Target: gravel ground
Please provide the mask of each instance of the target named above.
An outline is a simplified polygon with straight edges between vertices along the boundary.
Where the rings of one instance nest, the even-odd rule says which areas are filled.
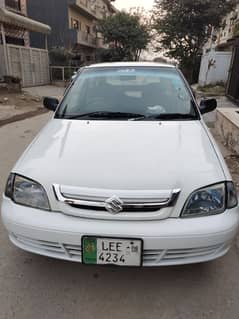
[[[57,98],[60,100],[64,94],[65,88],[54,86],[47,85],[49,86],[44,86],[28,88],[25,89],[19,94],[0,91],[0,126],[2,126],[14,122],[26,119],[46,112],[46,109],[44,109],[42,102],[43,97],[48,96],[52,96]]]
[[[0,127],[14,121],[19,120],[44,112],[44,108],[42,104],[42,99],[39,97],[33,96],[26,93],[17,94],[15,93],[6,93],[0,92]]]

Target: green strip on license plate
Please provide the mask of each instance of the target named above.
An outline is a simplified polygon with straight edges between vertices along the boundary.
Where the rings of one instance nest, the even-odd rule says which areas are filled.
[[[83,262],[87,264],[96,264],[97,262],[97,239],[95,238],[84,238],[83,241]]]

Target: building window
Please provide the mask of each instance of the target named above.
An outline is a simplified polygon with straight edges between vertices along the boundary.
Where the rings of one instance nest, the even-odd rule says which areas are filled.
[[[8,7],[15,10],[20,11],[21,11],[21,0],[5,0],[5,4],[7,8]]]
[[[72,18],[71,21],[71,28],[76,30],[80,30],[80,22],[77,20]]]
[[[20,38],[13,37],[9,36],[6,36],[6,42],[7,44],[11,44],[21,46],[25,46],[25,42],[24,39]]]

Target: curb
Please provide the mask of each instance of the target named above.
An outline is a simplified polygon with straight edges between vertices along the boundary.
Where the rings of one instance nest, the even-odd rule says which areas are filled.
[[[43,114],[48,113],[49,111],[45,109],[37,109],[39,110],[27,112],[22,114],[16,115],[13,116],[4,120],[0,120],[0,127],[1,127],[8,124],[24,120],[28,118],[34,117]]]

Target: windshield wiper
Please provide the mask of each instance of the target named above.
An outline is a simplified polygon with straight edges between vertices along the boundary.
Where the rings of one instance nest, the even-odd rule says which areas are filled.
[[[122,118],[131,119],[143,117],[143,115],[141,114],[125,112],[118,112],[100,111],[95,111],[97,112],[83,113],[83,114],[64,116],[63,118],[67,119],[71,119],[88,118],[111,118],[109,119],[116,118]]]
[[[135,118],[134,121],[149,120],[186,120],[195,120],[199,118],[197,116],[192,114],[174,113],[162,113],[160,114],[146,115],[141,117]]]

